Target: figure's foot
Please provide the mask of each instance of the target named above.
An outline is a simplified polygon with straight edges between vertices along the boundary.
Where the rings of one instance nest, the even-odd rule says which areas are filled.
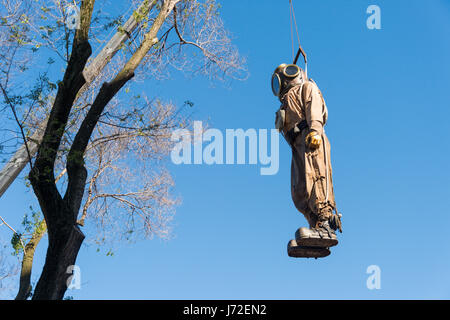
[[[320,258],[328,256],[331,253],[329,249],[325,248],[313,247],[309,247],[299,246],[296,240],[291,240],[288,244],[287,250],[290,257],[299,258]]]
[[[311,228],[311,229],[303,227],[297,230],[296,235],[296,241],[299,246],[321,248],[327,248],[338,245],[338,241],[334,230],[330,228],[328,220],[317,224],[315,228]]]

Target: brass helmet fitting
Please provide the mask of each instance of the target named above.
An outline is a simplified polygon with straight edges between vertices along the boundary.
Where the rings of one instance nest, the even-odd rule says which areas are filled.
[[[303,81],[305,76],[303,71],[300,67],[295,64],[280,64],[275,70],[272,77],[271,84],[272,90],[274,95],[279,97],[281,92],[285,91],[288,88],[293,84],[300,83]],[[294,82],[296,79],[300,80]]]

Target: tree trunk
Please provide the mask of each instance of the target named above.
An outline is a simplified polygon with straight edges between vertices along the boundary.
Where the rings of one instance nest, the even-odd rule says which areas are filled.
[[[30,178],[36,195],[45,218],[48,231],[48,248],[44,267],[33,295],[33,300],[52,300],[63,299],[66,290],[68,286],[67,281],[71,274],[67,273],[69,267],[75,265],[76,259],[82,243],[84,239],[84,235],[79,228],[76,221],[77,215],[83,194],[81,187],[81,192],[73,192],[69,200],[61,197],[54,182],[49,184],[44,178],[37,175],[40,167],[37,164],[33,169]],[[79,178],[84,181],[87,174],[84,168],[79,171]]]
[[[48,237],[49,243],[44,267],[33,296],[33,300],[47,300],[62,299],[67,288],[67,279],[71,276],[67,272],[67,268],[75,264],[76,258],[84,238],[83,234],[77,226],[76,221],[79,205],[82,200],[83,190],[71,194],[70,201],[62,197],[56,186],[54,168],[56,158],[73,103],[79,91],[86,82],[82,73],[92,52],[88,38],[93,8],[95,0],[83,0],[80,11],[80,28],[76,31],[73,43],[72,52],[63,79],[59,84],[54,104],[50,113],[47,127],[42,141],[39,147],[35,163],[30,173],[30,181],[43,213],[48,230]],[[86,169],[79,171],[79,179],[86,179]]]
[[[47,229],[45,223],[45,221],[41,221],[39,225],[36,228],[30,241],[26,244],[23,256],[21,267],[20,284],[17,296],[16,296],[15,300],[26,300],[31,294],[32,287],[31,287],[30,283],[33,261],[36,248],[38,244],[42,238],[45,234]]]
[[[44,267],[35,291],[33,296],[33,300],[62,300],[69,284],[68,281],[72,273],[68,273],[68,267],[75,265],[76,259],[82,243],[84,239],[84,236],[78,226],[73,224],[74,225],[68,225],[63,228],[56,234],[52,235],[52,239],[50,240]]]

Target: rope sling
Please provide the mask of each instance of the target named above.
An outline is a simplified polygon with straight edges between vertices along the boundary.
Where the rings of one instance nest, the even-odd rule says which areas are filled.
[[[290,14],[290,25],[291,43],[293,62],[293,64],[297,64],[300,54],[302,55],[305,63],[305,69],[306,79],[308,79],[307,62],[307,56],[301,45],[299,31],[296,17],[293,2],[293,0],[289,0]],[[328,203],[329,199],[329,181],[328,174],[329,176],[328,167],[328,160],[327,154],[324,143],[321,143],[324,149],[324,153],[326,164],[326,197],[325,202]],[[331,219],[333,224],[342,232],[341,222],[340,219],[342,215],[338,212],[336,203],[334,205],[334,209],[335,213]],[[294,27],[297,38],[298,46],[298,50],[294,58],[294,54],[295,50],[294,43]],[[322,135],[322,140],[324,140],[323,137]]]

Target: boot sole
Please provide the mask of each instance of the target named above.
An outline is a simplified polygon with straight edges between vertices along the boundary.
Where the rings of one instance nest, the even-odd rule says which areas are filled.
[[[287,247],[288,256],[290,257],[297,258],[322,258],[327,256],[331,253],[329,249],[325,248],[309,247],[299,246],[296,240],[290,240]]]
[[[316,237],[312,237],[304,238],[306,237],[301,237],[299,229],[298,229],[295,234],[296,241],[299,246],[309,247],[322,248],[327,248],[335,246],[339,243],[337,239],[331,239]]]

